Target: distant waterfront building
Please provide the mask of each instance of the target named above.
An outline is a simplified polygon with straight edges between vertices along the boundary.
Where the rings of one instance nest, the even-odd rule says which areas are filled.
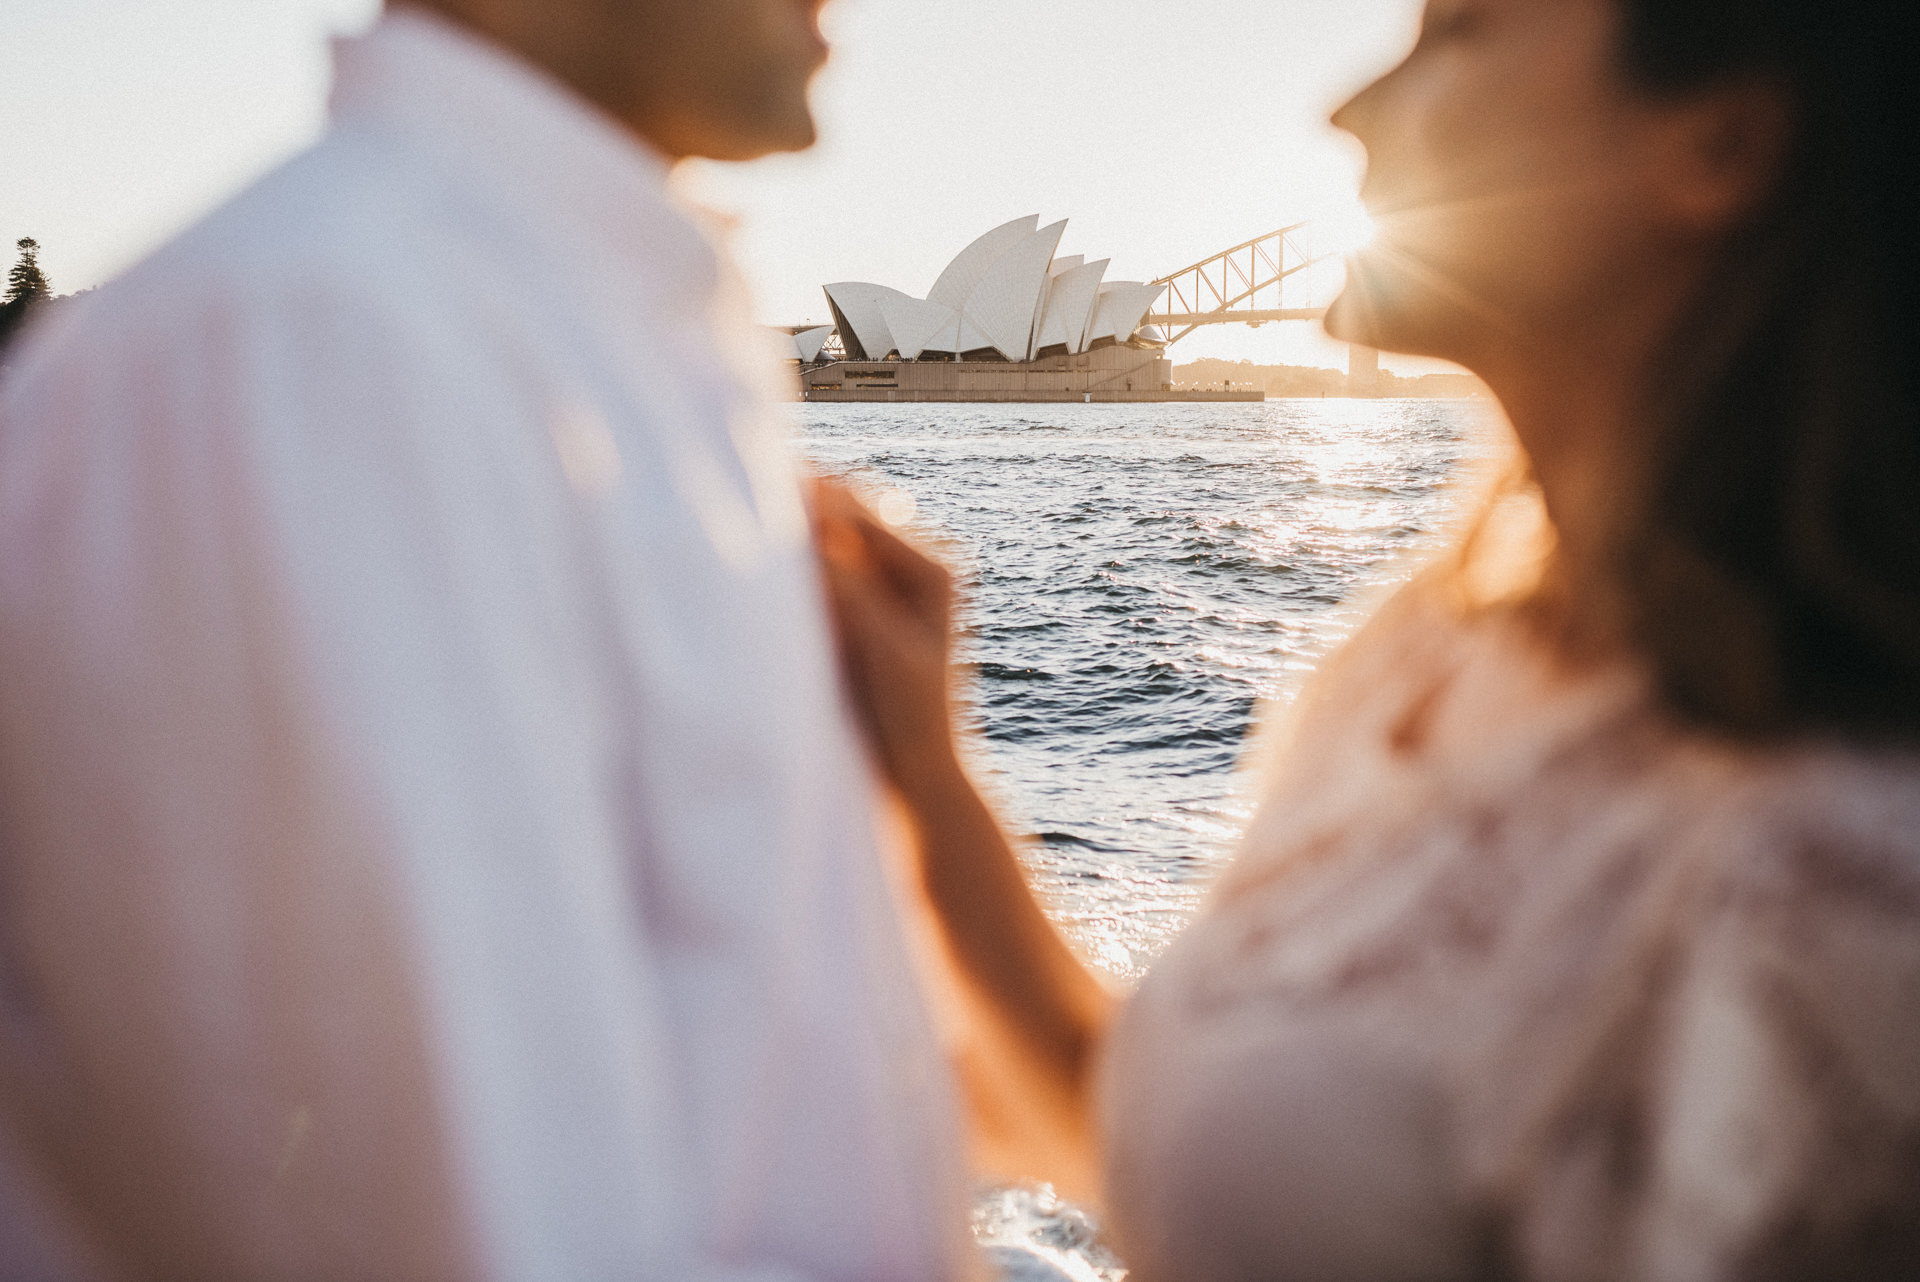
[[[1066,220],[1042,228],[1036,214],[999,226],[974,241],[946,267],[924,300],[889,287],[865,282],[842,282],[824,287],[844,352],[850,360],[1033,361],[1080,354],[1110,345],[1163,346],[1159,333],[1141,325],[1162,287],[1140,282],[1103,280],[1110,259],[1087,263],[1082,256],[1056,257]]]

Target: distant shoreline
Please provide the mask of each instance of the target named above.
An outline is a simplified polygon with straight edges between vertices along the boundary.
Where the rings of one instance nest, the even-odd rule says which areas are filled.
[[[1404,377],[1381,369],[1365,389],[1351,388],[1347,372],[1321,367],[1256,364],[1252,362],[1208,358],[1174,366],[1175,386],[1208,387],[1224,383],[1261,388],[1270,399],[1364,396],[1379,398],[1461,399],[1485,397],[1489,394],[1478,378],[1466,373],[1441,373]]]

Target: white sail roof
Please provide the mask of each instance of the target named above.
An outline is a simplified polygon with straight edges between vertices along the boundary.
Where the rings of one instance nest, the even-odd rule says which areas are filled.
[[[825,287],[847,354],[852,359],[880,360],[897,351],[903,359],[916,359],[927,353],[958,355],[990,348],[1009,361],[1030,361],[1039,349],[1062,345],[1077,354],[1099,339],[1124,340],[1133,336],[1160,289],[1136,282],[1101,283],[1108,260],[1087,264],[1081,255],[1054,257],[1067,224],[1065,219],[1042,229],[1037,214],[1005,223],[973,241],[947,266],[924,301],[888,287],[860,282],[843,282]]]
[[[804,363],[811,363],[817,360],[823,347],[834,331],[834,327],[830,325],[811,328],[792,335],[796,356]]]
[[[1050,281],[1040,323],[1033,342],[1034,353],[1063,343],[1069,352],[1077,354],[1085,349],[1087,331],[1099,298],[1101,281],[1110,260],[1100,260],[1089,264],[1077,263],[1063,271],[1057,271]]]
[[[991,338],[974,324],[971,319],[962,314],[960,332],[955,354],[975,351],[993,346]]]
[[[1050,263],[1067,224],[1064,219],[1026,237],[991,265],[960,310],[988,338],[988,344],[1011,362],[1030,359],[1031,342]]]
[[[861,282],[843,282],[826,286],[825,291],[836,316],[836,320],[849,356],[864,360],[882,360],[896,347],[880,305],[882,299],[915,301],[900,291],[884,286]]]
[[[1035,233],[1039,225],[1038,214],[1014,220],[988,232],[974,241],[955,258],[941,274],[928,294],[928,300],[962,311],[967,301],[993,266],[1006,254]]]
[[[908,298],[883,297],[879,301],[879,306],[889,328],[895,348],[903,359],[917,359],[927,350],[950,352],[959,350],[961,315],[953,309],[939,303]]]
[[[1152,304],[1164,290],[1163,286],[1133,282],[1113,282],[1100,287],[1099,300],[1086,339],[1089,345],[1101,339],[1126,340],[1137,330]]]

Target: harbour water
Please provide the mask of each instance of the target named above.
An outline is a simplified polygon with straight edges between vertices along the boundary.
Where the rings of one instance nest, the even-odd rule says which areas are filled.
[[[906,492],[918,507],[914,526],[939,542],[964,573],[962,658],[974,667],[969,703],[979,725],[981,765],[1011,825],[1032,835],[1030,864],[1056,915],[1091,959],[1125,982],[1136,978],[1194,910],[1249,817],[1254,780],[1235,769],[1258,710],[1290,699],[1319,658],[1355,627],[1367,603],[1446,539],[1456,515],[1459,466],[1483,449],[1485,406],[1471,401],[1322,399],[1243,404],[1089,405],[802,405],[805,447],[820,467]]]
[[[1088,957],[1125,984],[1136,980],[1194,912],[1250,815],[1258,780],[1240,766],[1251,727],[1295,694],[1318,660],[1354,629],[1371,603],[1447,539],[1459,515],[1462,466],[1486,450],[1486,406],[1470,401],[1324,399],[1246,404],[1082,405],[802,405],[803,444],[819,467],[911,497],[915,529],[942,548],[963,575],[961,658],[973,667],[967,704],[977,727],[975,763],[1012,827],[1029,835],[1028,864],[1053,913]],[[1006,1282],[1113,1282],[1125,1275],[1083,1213],[1040,1188],[984,1192],[975,1209],[975,1235]]]

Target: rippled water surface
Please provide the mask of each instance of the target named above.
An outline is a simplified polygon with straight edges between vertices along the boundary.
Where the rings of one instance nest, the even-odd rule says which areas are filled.
[[[858,473],[914,497],[919,528],[942,539],[966,576],[964,657],[977,667],[972,696],[983,734],[985,766],[1011,824],[1035,835],[1031,861],[1055,912],[1093,959],[1120,977],[1134,979],[1191,913],[1249,817],[1251,797],[1235,768],[1258,706],[1290,697],[1317,659],[1354,627],[1370,589],[1404,577],[1446,535],[1455,515],[1459,464],[1483,451],[1485,410],[1476,402],[1327,400],[1205,405],[802,405],[806,448],[825,471]]]

